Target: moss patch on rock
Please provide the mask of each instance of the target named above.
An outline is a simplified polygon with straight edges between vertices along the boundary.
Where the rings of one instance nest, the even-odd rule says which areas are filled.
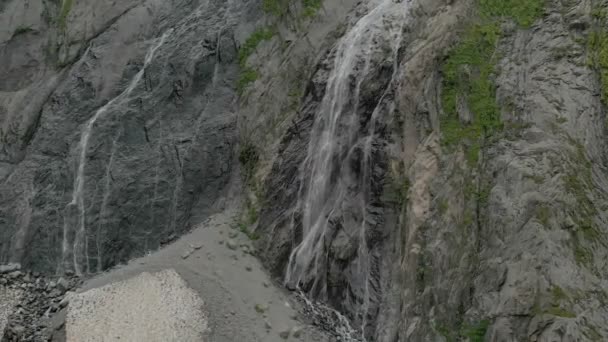
[[[492,76],[496,73],[495,66],[498,58],[497,47],[501,35],[500,22],[507,18],[514,21],[521,27],[528,27],[541,15],[544,7],[544,0],[477,0],[478,20],[466,29],[459,43],[449,52],[442,69],[443,77],[442,104],[445,115],[441,118],[442,141],[444,145],[450,147],[464,142],[467,159],[470,164],[476,164],[478,160],[482,138],[490,136],[504,127],[500,119],[500,112],[496,99],[496,91]],[[470,122],[463,123],[459,115],[460,107],[466,107],[471,114]]]

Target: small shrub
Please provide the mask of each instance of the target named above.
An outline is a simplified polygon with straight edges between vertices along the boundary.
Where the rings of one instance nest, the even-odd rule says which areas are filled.
[[[259,155],[254,145],[250,143],[243,143],[240,149],[239,154],[239,161],[243,168],[243,173],[248,181],[253,175],[255,171],[255,167],[256,167],[259,160]]]
[[[305,17],[311,17],[315,15],[319,10],[322,6],[322,1],[320,0],[303,0],[303,5],[304,11],[303,13]]]
[[[241,67],[245,67],[248,58],[255,50],[262,41],[271,40],[275,33],[273,29],[267,28],[262,28],[253,32],[243,44],[240,48],[238,55],[239,63]]]
[[[242,94],[249,84],[253,83],[258,77],[258,72],[250,67],[246,67],[241,70],[241,72],[239,78],[237,82],[237,90],[239,94]]]
[[[484,342],[484,337],[487,331],[489,325],[489,321],[483,320],[476,324],[469,326],[465,326],[460,336],[468,338],[470,342]]]

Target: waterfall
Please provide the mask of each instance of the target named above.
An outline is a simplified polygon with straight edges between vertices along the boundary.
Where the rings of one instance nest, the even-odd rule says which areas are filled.
[[[77,170],[73,188],[72,199],[66,208],[66,216],[68,216],[64,223],[63,242],[62,246],[63,250],[63,266],[64,268],[70,264],[69,256],[72,256],[72,265],[76,274],[83,275],[83,269],[79,258],[84,256],[85,264],[88,268],[88,255],[86,217],[86,210],[84,200],[86,155],[91,134],[94,126],[97,120],[110,109],[123,104],[129,97],[132,92],[137,86],[144,74],[147,66],[151,63],[156,52],[164,43],[167,37],[171,34],[172,30],[170,29],[163,34],[148,51],[145,58],[144,64],[140,71],[134,76],[125,90],[96,111],[92,118],[86,123],[82,131],[78,147],[79,153],[77,163]],[[70,238],[71,232],[75,232],[72,246],[70,246]]]
[[[296,289],[303,285],[308,287],[308,291],[320,296],[327,296],[323,273],[328,261],[327,243],[332,239],[327,235],[332,217],[340,214],[348,192],[349,182],[357,181],[360,190],[355,200],[360,211],[360,226],[344,228],[358,236],[357,259],[357,272],[364,277],[365,297],[362,304],[362,331],[364,330],[369,296],[370,257],[366,239],[366,217],[371,189],[371,152],[380,110],[379,105],[374,110],[366,130],[362,132],[358,113],[362,83],[373,70],[374,62],[386,57],[386,51],[392,51],[394,60],[393,79],[397,70],[397,54],[409,8],[409,1],[381,0],[371,4],[371,10],[356,23],[336,45],[333,66],[328,78],[325,92],[313,125],[307,154],[300,171],[301,184],[298,199],[297,212],[301,213],[302,241],[291,251],[284,283]],[[349,174],[349,158],[356,148],[363,152],[360,165],[363,178]],[[292,225],[297,225],[294,217]]]

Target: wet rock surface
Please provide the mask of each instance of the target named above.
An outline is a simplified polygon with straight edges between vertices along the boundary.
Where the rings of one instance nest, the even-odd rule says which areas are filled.
[[[34,336],[39,329],[33,319],[62,306],[62,291],[36,287],[31,271],[95,273],[175,241],[194,224],[224,207],[225,186],[233,175],[243,179],[245,207],[237,225],[254,242],[240,243],[238,230],[220,231],[211,241],[172,250],[186,275],[208,247],[223,255],[234,273],[225,275],[208,263],[214,277],[226,277],[238,292],[251,291],[238,281],[253,275],[261,292],[271,288],[250,256],[255,253],[279,283],[299,294],[305,317],[340,340],[401,341],[489,340],[494,341],[608,341],[607,283],[608,159],[604,73],[594,64],[591,37],[606,24],[606,0],[544,1],[525,26],[501,12],[480,36],[493,38],[492,55],[484,112],[466,102],[472,87],[446,100],[447,60],[468,32],[468,24],[480,19],[477,5],[516,3],[471,0],[325,1],[313,16],[296,1],[280,15],[264,14],[258,1],[175,0],[77,1],[68,9],[57,1],[0,1],[0,263],[19,262],[25,267],[0,266],[0,286],[33,300],[7,323],[11,336]],[[247,302],[242,312],[222,309],[224,293],[210,302],[220,315],[210,319],[211,326],[251,317],[258,335],[279,341],[296,337],[295,323],[285,324],[284,317],[267,318],[270,299]],[[484,137],[477,142],[463,136],[450,146],[445,138],[456,125]],[[486,135],[487,127],[476,121],[495,107],[501,129]],[[474,80],[480,70],[463,64],[455,71],[458,80]],[[255,30],[261,40],[248,54],[239,56],[239,48]],[[219,329],[219,337],[232,341],[239,331]],[[449,102],[453,102],[455,121],[446,121]],[[212,286],[199,284],[201,292],[221,293]]]
[[[140,255],[181,234],[214,210],[233,169],[233,152],[236,145],[235,85],[238,69],[236,57],[239,40],[235,33],[241,11],[247,10],[249,3],[217,1],[70,1],[71,8],[61,8],[57,1],[28,1],[32,6],[24,6],[22,1],[4,1],[1,9],[0,88],[0,262],[19,262],[27,268],[47,272],[70,270],[78,273],[99,272],[136,255]],[[52,49],[53,55],[46,54],[44,48]],[[36,60],[21,59],[25,55]]]

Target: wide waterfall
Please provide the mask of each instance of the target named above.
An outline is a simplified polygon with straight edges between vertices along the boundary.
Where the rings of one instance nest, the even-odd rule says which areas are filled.
[[[290,287],[305,287],[304,290],[322,298],[327,296],[324,272],[328,256],[326,243],[332,239],[327,236],[333,218],[340,215],[345,196],[350,196],[349,185],[356,183],[359,190],[356,201],[360,218],[343,223],[350,226],[344,228],[358,240],[357,272],[362,277],[366,287],[364,298],[361,304],[362,330],[364,329],[366,313],[369,302],[368,284],[370,269],[369,253],[366,238],[367,222],[366,218],[370,196],[371,151],[376,131],[376,122],[380,113],[379,105],[374,109],[370,120],[362,128],[358,111],[360,104],[360,89],[373,69],[374,57],[392,51],[394,63],[393,77],[397,69],[397,55],[404,25],[407,19],[409,2],[398,2],[394,0],[383,0],[370,5],[370,11],[357,22],[337,44],[332,69],[328,79],[325,94],[314,122],[306,158],[301,169],[301,183],[298,202],[298,211],[301,215],[302,240],[290,255],[285,281]],[[353,174],[350,165],[352,154],[362,152],[359,162],[360,175]]]
[[[130,95],[140,82],[145,72],[146,68],[152,61],[156,52],[164,43],[167,37],[171,34],[172,30],[168,30],[161,37],[157,39],[146,55],[144,64],[139,72],[134,76],[125,90],[96,111],[89,121],[84,125],[78,146],[77,172],[75,177],[71,202],[66,207],[66,217],[64,227],[62,250],[62,255],[63,259],[62,266],[65,270],[73,268],[76,274],[81,275],[85,272],[88,264],[88,255],[86,217],[86,210],[84,201],[85,181],[85,172],[87,151],[90,138],[96,121],[105,113],[109,110],[122,105],[128,100]],[[74,234],[73,242],[70,243],[70,234]],[[83,268],[82,259],[84,259],[85,268]]]

